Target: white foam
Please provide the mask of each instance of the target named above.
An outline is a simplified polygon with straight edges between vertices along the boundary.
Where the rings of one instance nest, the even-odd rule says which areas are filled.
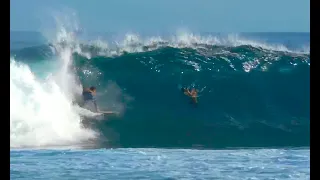
[[[100,49],[99,55],[108,56],[119,56],[123,54],[123,52],[134,53],[154,50],[165,46],[177,48],[192,48],[196,49],[204,45],[212,45],[234,47],[239,46],[246,45],[266,50],[286,52],[292,53],[303,54],[309,53],[309,48],[304,46],[297,50],[290,49],[285,46],[281,44],[269,44],[262,42],[245,38],[237,34],[230,34],[226,36],[215,36],[211,35],[203,36],[199,34],[196,34],[185,31],[180,31],[175,34],[167,38],[158,36],[144,37],[137,34],[129,33],[125,34],[123,38],[119,40],[112,42],[105,42],[100,39],[93,41],[92,45],[93,45]],[[115,46],[109,46],[109,44],[115,44]],[[143,47],[149,47],[146,49]]]
[[[85,114],[90,116],[90,113],[79,113],[79,107],[72,106],[72,101],[73,97],[80,93],[82,89],[72,71],[72,53],[76,51],[81,51],[75,45],[73,36],[60,26],[60,30],[57,34],[57,40],[54,46],[57,59],[56,63],[58,68],[54,71],[46,74],[46,78],[42,79],[36,76],[28,65],[18,61],[13,58],[10,59],[10,143],[11,148],[36,147],[71,145],[86,142],[95,138],[97,133],[88,129],[84,129],[80,123],[81,119],[79,114],[83,115]],[[43,69],[44,73],[49,69]]]
[[[71,105],[70,100],[55,81],[51,77],[44,81],[37,79],[28,66],[21,63],[17,63],[13,58],[10,63],[10,139],[11,147],[35,147],[53,145],[68,145],[88,140],[95,137],[95,133],[89,130],[86,130],[81,127],[80,121],[80,117]]]

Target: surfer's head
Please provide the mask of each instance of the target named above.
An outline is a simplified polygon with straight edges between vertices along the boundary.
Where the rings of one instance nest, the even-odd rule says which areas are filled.
[[[182,87],[181,90],[183,92],[187,91],[186,90],[186,88]]]
[[[96,87],[92,86],[89,88],[91,92],[95,94],[96,92]]]

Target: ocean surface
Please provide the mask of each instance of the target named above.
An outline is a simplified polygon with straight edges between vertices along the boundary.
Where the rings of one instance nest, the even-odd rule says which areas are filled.
[[[41,33],[33,32],[11,32],[10,39],[11,58],[10,56],[10,179],[310,179],[310,33],[239,33],[235,34],[182,32],[152,35],[136,34],[89,34],[79,33],[60,26],[54,36],[47,37]],[[120,112],[108,117],[85,110],[78,105],[81,98],[82,89],[91,86],[97,86],[97,100],[100,109]],[[181,91],[182,87],[195,88],[199,90],[198,104],[194,105]]]
[[[197,150],[175,149],[161,149],[157,148],[153,149],[122,149],[74,150],[12,150],[10,154],[11,155],[10,168],[11,179],[117,179],[160,179],[170,180],[177,179],[215,179],[220,180],[230,179],[235,180],[244,179],[251,180],[266,179],[270,180],[279,179],[289,179],[287,180],[300,179],[305,180],[310,178],[310,150],[259,149],[253,150]]]

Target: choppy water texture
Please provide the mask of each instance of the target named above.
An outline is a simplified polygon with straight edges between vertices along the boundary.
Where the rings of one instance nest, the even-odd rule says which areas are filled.
[[[177,149],[173,150],[167,149],[120,149],[108,150],[102,149],[100,150],[27,150],[11,151],[10,169],[11,179],[119,179],[146,179],[151,180],[160,179],[214,179],[233,180],[246,179],[250,180],[261,179],[286,179],[290,180],[303,179],[310,179],[310,161],[309,150],[283,150],[279,149],[235,150],[189,150]]]

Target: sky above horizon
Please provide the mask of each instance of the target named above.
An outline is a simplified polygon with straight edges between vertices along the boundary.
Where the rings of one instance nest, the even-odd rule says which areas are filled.
[[[126,32],[130,31],[147,32],[174,31],[181,29],[187,29],[191,31],[202,32],[310,32],[310,1],[300,0],[283,0],[279,1],[275,0],[262,1],[256,0],[181,0],[137,0],[133,1],[117,0],[96,0],[92,1],[84,0],[49,0],[45,1],[41,0],[10,0],[10,30],[33,31],[40,31],[44,28],[48,28],[54,26],[54,19],[59,13],[59,17],[69,17],[68,22],[77,22],[82,29],[91,32]]]

